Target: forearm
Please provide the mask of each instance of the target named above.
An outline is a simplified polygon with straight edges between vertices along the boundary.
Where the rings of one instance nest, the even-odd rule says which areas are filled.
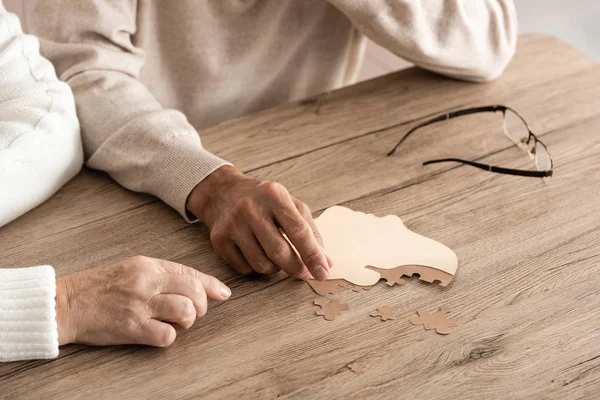
[[[375,0],[371,1],[351,0],[328,0],[348,16],[361,31],[373,40],[391,51],[423,68],[445,75],[460,79],[475,81],[487,81],[498,77],[504,70],[514,53],[517,39],[517,20],[513,0]]]
[[[82,164],[82,155],[81,144],[79,136],[64,136],[48,142],[40,142],[39,133],[33,132],[22,136],[8,149],[0,150],[0,227],[8,223],[43,203],[79,172]],[[73,132],[78,132],[78,127],[73,126]]]
[[[0,99],[0,227],[45,201],[77,173],[82,166],[82,149],[74,101],[70,88],[63,82],[58,81],[52,65],[39,54],[37,41],[34,37],[22,34],[18,19],[13,15],[5,12],[0,5],[0,26],[6,27],[0,31],[0,46],[3,50],[0,54],[0,84],[2,88]]]
[[[121,185],[131,190],[153,194],[185,216],[185,201],[194,187],[217,168],[227,163],[203,148],[198,134],[180,111],[162,108],[147,89],[139,82],[119,72],[101,71],[91,67],[85,73],[66,78],[73,89],[78,106],[80,120],[84,131],[83,139],[89,167],[107,172]]]
[[[12,269],[0,268],[0,362],[35,359],[43,359],[54,358],[58,356],[58,337],[55,307],[56,286],[54,270],[49,265],[36,267]]]
[[[117,2],[101,1],[83,3],[76,0],[67,0],[61,3],[62,8],[70,10],[69,22],[59,30],[54,27],[62,23],[59,7],[44,0],[32,0],[24,3],[29,30],[40,37],[42,51],[54,64],[60,77],[72,87],[82,128],[83,142],[88,166],[108,172],[115,180],[128,189],[154,194],[186,217],[185,204],[188,196],[194,187],[215,169],[227,163],[204,149],[197,132],[189,123],[184,115],[176,110],[163,108],[138,78],[144,62],[144,53],[131,42],[136,30],[137,1],[131,0]],[[111,18],[97,18],[105,14]]]

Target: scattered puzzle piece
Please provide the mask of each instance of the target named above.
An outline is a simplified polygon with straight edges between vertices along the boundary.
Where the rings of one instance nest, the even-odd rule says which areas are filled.
[[[446,314],[450,313],[450,308],[446,306],[441,306],[437,312],[430,314],[426,309],[418,309],[417,312],[419,316],[410,318],[410,323],[414,325],[423,325],[424,329],[429,330],[435,329],[438,334],[446,335],[450,333],[449,327],[457,326],[456,322],[452,320],[446,319]]]
[[[364,373],[365,371],[364,367],[357,363],[351,363],[347,365],[347,369],[348,367],[354,373],[359,375]]]
[[[315,314],[320,316],[324,316],[325,319],[329,321],[333,321],[336,316],[340,316],[342,312],[349,309],[348,304],[342,303],[337,299],[334,299],[328,302],[324,299],[317,299],[319,300],[314,300],[314,304],[321,307],[321,310],[316,310]]]
[[[316,293],[322,296],[325,296],[329,294],[336,294],[346,287],[350,286],[350,284],[344,280],[340,279],[320,281],[313,279],[308,279],[307,282]]]
[[[393,309],[389,306],[385,306],[383,307],[377,308],[377,311],[372,312],[369,316],[375,317],[379,316],[380,317],[382,321],[390,320],[391,319],[395,319],[395,315]]]

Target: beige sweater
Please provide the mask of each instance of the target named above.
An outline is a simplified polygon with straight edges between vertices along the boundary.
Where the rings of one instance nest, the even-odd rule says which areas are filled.
[[[185,202],[192,189],[209,174],[225,162],[201,146],[198,130],[261,109],[352,83],[360,67],[365,46],[365,35],[402,57],[426,69],[456,78],[477,81],[494,79],[501,74],[514,53],[518,31],[513,0],[92,0],[27,0],[22,2],[25,29],[41,37],[42,53],[53,62],[60,78],[68,82],[74,91],[88,166],[105,171],[128,189],[154,194],[185,216]]]

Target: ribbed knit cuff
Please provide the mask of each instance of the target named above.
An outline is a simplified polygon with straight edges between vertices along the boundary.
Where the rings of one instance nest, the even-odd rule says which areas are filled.
[[[144,184],[148,191],[158,197],[177,211],[189,222],[194,222],[187,213],[186,208],[187,199],[194,188],[210,174],[220,167],[231,164],[206,150],[201,145],[196,133],[192,135],[178,135],[165,143],[166,148],[156,154],[148,166],[147,176],[151,177],[152,181]]]
[[[36,359],[47,359],[57,357],[59,352],[55,304],[56,289],[55,274],[52,266],[45,266],[12,269],[0,268],[0,362]]]

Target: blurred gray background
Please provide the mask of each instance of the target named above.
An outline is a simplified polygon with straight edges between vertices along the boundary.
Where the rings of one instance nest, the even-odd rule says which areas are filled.
[[[541,32],[548,33],[561,38],[572,45],[589,54],[600,62],[600,0],[515,0],[519,16],[520,32],[524,33],[531,32]]]
[[[593,57],[600,62],[600,0],[514,0],[518,11],[520,32],[524,33],[537,32],[550,34],[560,38]],[[359,79],[363,80],[384,74],[408,66],[406,62],[371,42],[368,47],[364,65]],[[21,4],[28,0],[3,0],[7,10],[19,13]]]

